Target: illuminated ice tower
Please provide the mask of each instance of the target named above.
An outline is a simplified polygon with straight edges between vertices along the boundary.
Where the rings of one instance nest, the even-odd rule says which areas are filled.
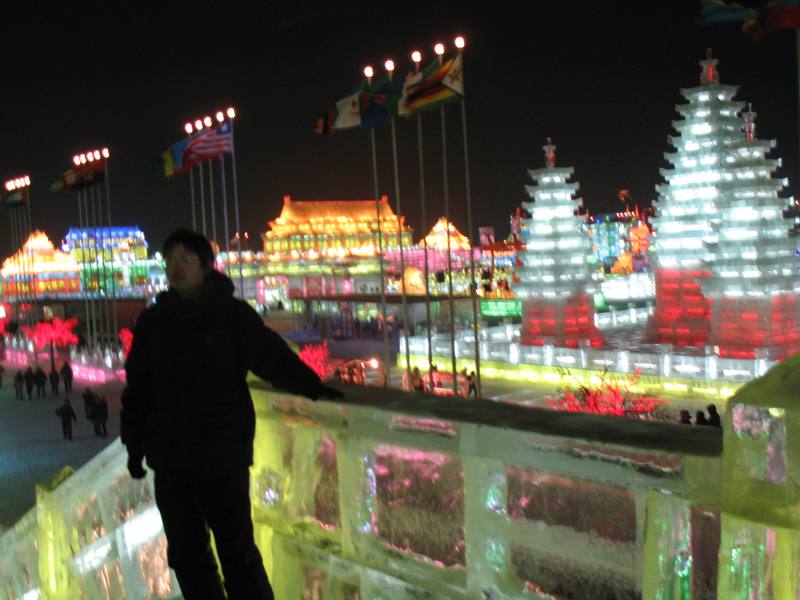
[[[596,347],[602,345],[602,338],[594,323],[593,293],[596,287],[586,258],[592,253],[590,240],[583,230],[583,217],[577,215],[577,210],[582,204],[582,199],[574,197],[579,186],[577,182],[568,182],[574,171],[573,167],[556,167],[556,148],[548,138],[544,149],[546,167],[528,171],[536,185],[526,186],[526,190],[533,201],[522,204],[531,215],[522,241],[526,248],[517,255],[521,265],[516,272],[521,282],[513,286],[514,293],[523,300],[521,342],[525,345],[551,345],[577,348],[582,342]]]
[[[700,86],[680,91],[689,103],[676,107],[683,119],[672,123],[679,135],[669,138],[676,151],[664,156],[674,166],[661,172],[667,183],[657,186],[659,198],[653,225],[657,235],[656,310],[649,324],[649,336],[657,342],[688,346],[717,345],[721,356],[754,357],[757,349],[771,349],[770,355],[781,356],[797,344],[797,315],[794,291],[797,287],[796,266],[781,210],[789,203],[777,195],[787,182],[770,178],[779,161],[764,158],[775,143],[755,139],[754,113],[740,115],[745,103],[733,100],[738,87],[720,84],[717,61],[709,55],[701,63]]]

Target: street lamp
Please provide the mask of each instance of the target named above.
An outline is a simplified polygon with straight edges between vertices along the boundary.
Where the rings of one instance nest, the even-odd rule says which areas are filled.
[[[25,176],[17,177],[13,179],[9,180],[5,182],[5,189],[9,192],[28,187],[31,186],[30,177],[26,175]]]
[[[444,54],[445,50],[445,47],[443,43],[436,43],[434,47],[434,51],[436,55],[440,57]]]
[[[455,47],[459,50],[463,50],[465,46],[465,40],[463,36],[457,36],[454,41]]]
[[[374,69],[370,66],[368,65],[363,68],[363,73],[367,80],[371,83],[371,80],[374,74]]]

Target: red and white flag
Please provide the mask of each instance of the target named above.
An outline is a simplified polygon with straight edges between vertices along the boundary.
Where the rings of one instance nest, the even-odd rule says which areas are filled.
[[[225,153],[231,153],[233,148],[231,125],[228,120],[216,127],[202,132],[189,140],[188,147],[184,156],[184,164],[188,160],[189,164],[195,163],[203,160],[216,158]]]

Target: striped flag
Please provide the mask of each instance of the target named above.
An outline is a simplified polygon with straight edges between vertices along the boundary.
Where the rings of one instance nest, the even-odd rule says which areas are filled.
[[[408,76],[404,85],[398,109],[398,113],[402,116],[408,117],[420,111],[430,109],[460,98],[464,96],[462,56],[460,53],[440,66],[436,60],[419,72]]]
[[[232,153],[233,145],[231,125],[230,121],[226,121],[214,128],[203,131],[190,139],[188,145],[184,159],[184,165],[190,165],[203,160],[216,158],[225,153]]]

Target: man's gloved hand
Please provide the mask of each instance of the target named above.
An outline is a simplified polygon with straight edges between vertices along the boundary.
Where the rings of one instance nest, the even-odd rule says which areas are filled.
[[[133,479],[141,479],[145,477],[147,472],[143,467],[143,456],[133,456],[129,455],[127,466],[129,473]]]
[[[344,397],[344,394],[338,390],[320,383],[319,386],[310,397],[314,400],[316,400],[320,398],[339,399]]]

